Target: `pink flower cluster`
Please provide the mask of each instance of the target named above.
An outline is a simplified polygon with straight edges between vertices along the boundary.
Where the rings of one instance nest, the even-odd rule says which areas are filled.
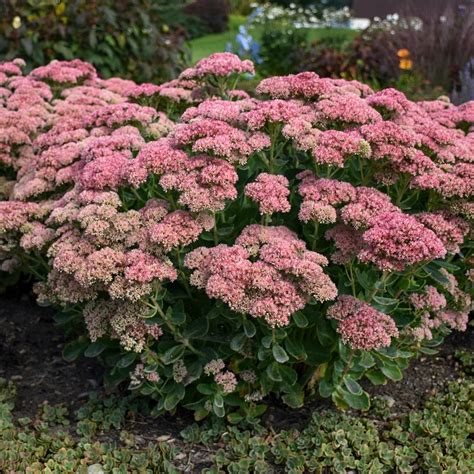
[[[359,259],[364,262],[373,262],[379,269],[388,270],[402,271],[408,266],[419,263],[445,257],[446,250],[441,240],[430,230],[418,222],[416,218],[399,212],[387,212],[378,215],[376,223],[362,235],[364,247],[358,254]]]
[[[226,52],[224,53],[215,53],[206,58],[200,60],[193,68],[189,68],[182,72],[178,78],[186,80],[193,79],[202,79],[208,76],[225,77],[235,74],[242,74],[244,73],[255,74],[254,64],[248,60],[241,60],[237,55]]]
[[[152,241],[154,226],[168,215],[166,202],[151,199],[140,211],[132,210],[124,211],[120,210],[121,200],[115,192],[87,191],[68,193],[53,209],[46,224],[57,228],[54,242],[49,246],[48,255],[52,269],[49,273],[46,283],[38,284],[36,288],[39,300],[48,300],[64,305],[79,303],[86,304],[84,314],[90,335],[93,340],[107,334],[118,339],[127,350],[142,351],[149,336],[156,339],[161,333],[160,327],[147,325],[142,317],[148,310],[142,299],[148,297],[159,285],[177,279],[177,273],[163,246]],[[183,229],[176,228],[179,237]]]
[[[78,59],[70,61],[53,61],[48,65],[39,67],[33,70],[30,74],[35,78],[60,83],[76,84],[84,81],[87,79],[95,79],[97,75],[96,71],[92,65]]]
[[[443,326],[452,329],[462,331],[466,330],[469,317],[469,313],[472,309],[471,297],[459,290],[456,280],[451,277],[452,286],[447,292],[452,294],[450,297],[454,299],[455,309],[448,309],[448,304],[446,296],[438,291],[434,286],[427,286],[422,293],[415,293],[410,296],[410,301],[413,306],[420,314],[420,320],[416,327],[411,329],[411,333],[415,339],[420,340],[426,339],[430,341],[433,337],[433,330],[437,329]]]
[[[198,101],[202,93],[201,88],[196,81],[188,80],[175,79],[168,82],[158,85],[147,83],[132,86],[127,92],[127,96],[141,104],[158,105],[170,106],[177,105],[187,105]]]
[[[351,184],[337,180],[323,178],[319,179],[310,171],[305,171],[298,174],[297,178],[301,180],[298,190],[303,199],[300,209],[299,218],[302,222],[316,221],[322,223],[331,223],[336,222],[337,215],[336,207],[353,201],[356,195],[356,190]]]
[[[223,158],[227,160],[231,163],[245,164],[251,155],[270,146],[270,138],[264,133],[258,132],[252,133],[241,130],[222,121],[203,118],[194,120],[189,123],[178,125],[172,134],[172,137],[178,146],[183,147],[189,146],[194,153],[204,153]]]
[[[335,94],[342,95],[353,94],[359,96],[366,96],[373,93],[372,89],[368,86],[357,81],[346,81],[337,79],[321,78],[315,73],[311,72],[304,72],[296,75],[280,76],[272,77],[261,81],[256,90],[258,94],[282,99],[295,98],[302,98],[308,100],[316,100],[324,96]]]
[[[362,262],[371,262],[381,269],[402,271],[408,266],[445,256],[447,247],[455,252],[468,229],[461,219],[453,218],[457,225],[450,224],[439,214],[431,214],[425,213],[416,217],[405,214],[391,202],[389,196],[373,188],[363,187],[355,187],[348,183],[329,179],[318,179],[308,170],[297,175],[301,181],[299,191],[303,198],[299,214],[300,220],[304,222],[313,221],[326,224],[328,223],[343,222],[325,232],[326,238],[334,241],[337,250],[332,258],[335,263],[346,263],[356,255]],[[434,225],[434,221],[445,224],[442,227]],[[429,230],[437,226],[436,231]],[[438,237],[438,233],[445,238]]]
[[[448,252],[453,253],[458,253],[460,250],[460,246],[463,242],[470,229],[469,224],[463,219],[453,215],[447,211],[438,211],[440,212],[430,213],[427,212],[416,214],[417,220],[430,229],[431,229],[442,242]]]
[[[381,349],[379,348],[391,346],[391,338],[398,337],[398,330],[393,319],[385,314],[378,311],[368,304],[352,296],[346,295],[340,295],[335,303],[327,310],[327,316],[339,322],[337,332],[341,335],[342,341],[353,349],[368,350]]]
[[[246,185],[245,190],[245,194],[251,199],[259,205],[260,213],[263,214],[271,214],[275,212],[289,212],[291,207],[288,198],[290,191],[288,187],[289,183],[287,178],[281,175],[273,175],[266,173],[262,173],[257,176],[255,181]]]
[[[244,229],[234,246],[219,245],[211,248],[200,247],[186,255],[185,265],[193,271],[190,281],[193,285],[204,289],[209,297],[222,300],[234,311],[265,319],[272,326],[284,326],[289,324],[291,314],[303,308],[309,300],[313,299],[321,302],[334,299],[337,293],[337,289],[321,267],[328,261],[321,255],[306,249],[305,243],[297,238],[295,234],[285,227],[267,227],[256,225],[250,225]]]
[[[224,362],[220,359],[215,359],[206,364],[204,368],[205,375],[212,375],[215,381],[222,389],[224,393],[230,393],[234,392],[237,386],[237,378],[233,372],[224,370],[225,366]]]
[[[84,317],[91,340],[95,341],[103,336],[108,335],[119,340],[122,346],[128,351],[141,352],[146,345],[147,339],[158,340],[163,334],[162,329],[157,325],[150,325],[146,323],[144,317],[145,315],[143,306],[135,303],[126,302],[104,301],[96,301],[87,304],[84,308]]]

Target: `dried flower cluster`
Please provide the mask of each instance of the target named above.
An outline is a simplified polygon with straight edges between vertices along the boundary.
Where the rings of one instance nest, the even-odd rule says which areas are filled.
[[[320,391],[341,406],[366,407],[367,396],[356,381],[364,376],[379,383],[406,366],[407,358],[455,329],[465,330],[471,306],[472,256],[466,242],[472,235],[474,180],[474,102],[457,107],[445,101],[412,102],[394,88],[375,92],[360,82],[325,78],[309,73],[263,79],[253,95],[234,88],[237,78],[254,73],[253,64],[229,53],[217,53],[182,73],[178,79],[159,85],[99,77],[92,66],[82,61],[54,62],[24,75],[22,60],[0,64],[0,272],[21,272],[34,276],[39,302],[58,305],[84,322],[94,351],[105,354],[118,381],[129,376],[133,387],[157,399],[157,412],[172,411],[182,402],[195,411],[198,420],[211,413],[221,416],[238,405],[239,417],[252,416],[264,396],[275,392],[293,407],[302,405],[307,384],[320,380]]]

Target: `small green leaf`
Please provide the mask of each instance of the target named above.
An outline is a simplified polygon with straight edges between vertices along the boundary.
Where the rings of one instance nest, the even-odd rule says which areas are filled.
[[[372,367],[375,363],[375,361],[371,354],[367,352],[363,352],[360,357],[358,361],[359,365],[365,368],[368,368]]]
[[[431,277],[434,280],[444,286],[448,285],[449,281],[447,277],[436,268],[436,266],[431,263],[429,263],[423,267]]]
[[[135,360],[137,356],[137,354],[133,352],[130,352],[125,355],[120,359],[119,360],[116,365],[120,368],[125,368],[130,366]]]
[[[225,411],[224,406],[220,406],[215,403],[215,400],[212,406],[213,410],[213,411],[217,417],[223,418],[225,415]]]
[[[320,381],[319,386],[319,392],[322,397],[325,398],[329,397],[334,392],[335,388],[333,384],[332,384],[328,381],[324,379]]]
[[[434,355],[438,353],[440,351],[426,347],[420,347],[419,350],[419,352],[429,355]]]
[[[272,337],[270,336],[266,336],[262,338],[261,342],[264,347],[268,349],[269,349],[272,343]]]
[[[370,370],[364,374],[369,379],[372,384],[377,385],[383,385],[387,383],[387,379],[379,370],[373,369],[375,370]]]
[[[185,390],[184,386],[180,384],[176,384],[171,392],[169,392],[165,398],[164,403],[164,408],[168,411],[172,411],[183,398],[185,394]]]
[[[319,317],[317,321],[317,335],[318,339],[322,346],[327,347],[331,346],[335,340],[335,333],[331,326],[330,322],[323,317]]]
[[[373,306],[377,309],[386,313],[388,313],[394,310],[397,306],[399,302],[399,300],[395,299],[378,296],[374,296],[373,299]]]
[[[282,399],[285,404],[292,408],[299,408],[303,406],[304,402],[304,394],[301,390],[296,392],[289,393],[287,394],[282,396]]]
[[[434,265],[444,268],[449,271],[451,272],[455,272],[459,270],[459,266],[455,265],[452,263],[442,260],[435,260],[431,262]]]
[[[289,359],[288,355],[281,345],[277,344],[274,344],[272,348],[272,352],[274,357],[276,361],[282,364],[288,361]]]
[[[293,314],[292,319],[299,328],[304,328],[308,326],[308,321],[303,312],[298,311]]]
[[[396,366],[389,366],[383,365],[385,366],[380,367],[381,372],[388,378],[394,381],[398,381],[402,380],[403,376],[403,375],[400,369]]]
[[[184,353],[185,350],[185,346],[181,345],[176,345],[167,350],[163,356],[162,357],[163,363],[167,365],[171,364],[175,362],[181,358]]]
[[[281,382],[283,379],[279,371],[279,364],[275,362],[273,362],[266,368],[266,372],[270,380],[271,380],[275,382]]]
[[[246,334],[244,333],[240,333],[233,337],[230,343],[230,347],[233,351],[238,352],[242,349],[245,344],[247,340]]]
[[[243,323],[243,327],[245,334],[247,337],[248,338],[252,338],[256,333],[256,328],[253,322],[249,321],[250,320],[245,319]]]
[[[108,346],[101,341],[95,341],[88,346],[84,353],[85,356],[91,358],[96,357],[102,353],[106,348]]]
[[[296,340],[291,338],[287,338],[285,341],[285,347],[287,352],[293,357],[298,360],[304,361],[307,357],[304,347],[302,343]]]
[[[241,414],[234,412],[236,413],[231,413],[227,416],[227,420],[232,424],[237,424],[241,422],[244,418]]]
[[[358,395],[362,394],[363,390],[359,383],[350,376],[346,375],[344,378],[344,384],[348,390],[351,394]]]
[[[83,352],[88,345],[88,340],[81,339],[72,342],[65,345],[62,352],[63,353],[63,357],[66,361],[71,362],[77,359]]]
[[[190,323],[185,330],[183,334],[185,338],[191,339],[195,338],[199,338],[204,336],[208,333],[209,327],[209,323],[206,317],[202,317],[195,320]]]
[[[354,394],[345,390],[341,390],[343,400],[352,408],[358,410],[362,410],[364,411],[370,409],[370,399],[368,394],[363,391],[359,394]]]
[[[223,407],[224,405],[224,400],[221,394],[216,394],[214,398],[214,404],[219,407]]]
[[[171,320],[173,324],[178,326],[183,324],[186,320],[186,315],[183,302],[180,300],[173,306]]]
[[[216,392],[210,384],[198,384],[196,388],[197,388],[198,392],[205,395],[212,395]]]

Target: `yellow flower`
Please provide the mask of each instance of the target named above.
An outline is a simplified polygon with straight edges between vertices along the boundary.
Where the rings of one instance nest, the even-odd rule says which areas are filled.
[[[405,48],[404,48],[397,51],[397,56],[402,59],[408,58],[410,54],[409,50]]]
[[[19,29],[21,27],[22,23],[21,18],[19,16],[15,16],[13,19],[12,23],[12,27],[15,29]]]
[[[64,2],[61,2],[56,6],[55,11],[56,15],[59,16],[63,15],[64,11],[65,13],[66,6]]]
[[[411,70],[413,66],[413,61],[409,59],[401,59],[399,63],[399,65],[400,69],[405,70]]]

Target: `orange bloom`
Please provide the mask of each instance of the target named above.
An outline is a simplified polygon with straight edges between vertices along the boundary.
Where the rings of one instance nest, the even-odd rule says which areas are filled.
[[[410,53],[408,49],[404,48],[397,51],[397,56],[402,59],[409,57]]]
[[[400,69],[405,70],[411,70],[413,66],[413,61],[409,59],[401,59],[399,63],[399,65]]]

